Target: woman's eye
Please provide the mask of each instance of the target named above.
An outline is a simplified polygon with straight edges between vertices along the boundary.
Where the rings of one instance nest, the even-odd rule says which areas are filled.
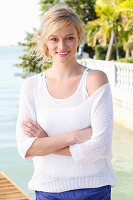
[[[69,40],[73,40],[75,38],[71,37],[68,37],[65,39]]]
[[[57,41],[57,38],[50,38],[51,41]]]

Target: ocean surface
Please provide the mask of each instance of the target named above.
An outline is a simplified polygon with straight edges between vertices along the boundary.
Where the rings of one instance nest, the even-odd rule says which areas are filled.
[[[16,123],[18,112],[18,108],[20,89],[23,82],[22,78],[18,76],[15,76],[15,73],[21,73],[23,70],[13,66],[13,64],[20,62],[18,56],[23,55],[22,48],[18,47],[11,46],[9,47],[0,47],[0,170],[4,172],[7,176],[27,194],[31,197],[32,200],[36,200],[35,199],[34,191],[30,191],[27,186],[28,182],[32,176],[33,172],[33,168],[32,161],[25,161],[19,156],[16,145],[15,133],[16,127]],[[112,188],[112,200],[133,200],[133,155],[133,133],[115,124],[114,128],[113,141],[113,154],[114,156],[112,161],[116,175],[117,181],[116,187]]]
[[[22,71],[23,70],[13,66],[13,65],[21,61],[17,57],[23,54],[22,49],[23,48],[10,46],[8,47],[0,47],[0,170],[4,172],[10,179],[14,181],[16,185],[17,185],[26,193],[33,199],[35,199],[34,196],[34,192],[29,190],[28,191],[27,184],[33,172],[33,166],[31,161],[29,162],[23,160],[19,155],[17,151],[15,134],[16,126],[16,122],[18,113],[18,109],[20,89],[23,82],[23,80],[21,77],[15,76],[15,73],[21,73]]]

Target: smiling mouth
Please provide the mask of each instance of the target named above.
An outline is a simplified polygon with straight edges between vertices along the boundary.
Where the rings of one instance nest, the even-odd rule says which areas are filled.
[[[59,55],[66,55],[71,51],[66,51],[68,52],[55,52]]]

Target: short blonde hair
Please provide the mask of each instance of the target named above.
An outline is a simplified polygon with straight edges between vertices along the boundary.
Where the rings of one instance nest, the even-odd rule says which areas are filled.
[[[81,44],[82,43],[84,43],[86,39],[83,30],[83,23],[79,17],[74,11],[73,9],[65,5],[63,6],[55,6],[50,9],[43,15],[40,27],[39,28],[33,38],[33,42],[35,42],[36,46],[34,50],[34,51],[36,55],[37,59],[40,59],[39,65],[46,61],[50,58],[50,56],[48,48],[46,44],[46,42],[49,36],[54,32],[66,26],[73,24],[77,31],[78,36],[79,36]]]

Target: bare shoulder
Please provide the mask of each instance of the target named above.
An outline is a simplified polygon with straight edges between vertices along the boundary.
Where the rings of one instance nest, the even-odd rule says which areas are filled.
[[[108,83],[108,79],[106,74],[102,71],[98,70],[91,70],[91,71],[87,76],[87,87],[88,95],[90,96],[99,88],[105,84]]]

